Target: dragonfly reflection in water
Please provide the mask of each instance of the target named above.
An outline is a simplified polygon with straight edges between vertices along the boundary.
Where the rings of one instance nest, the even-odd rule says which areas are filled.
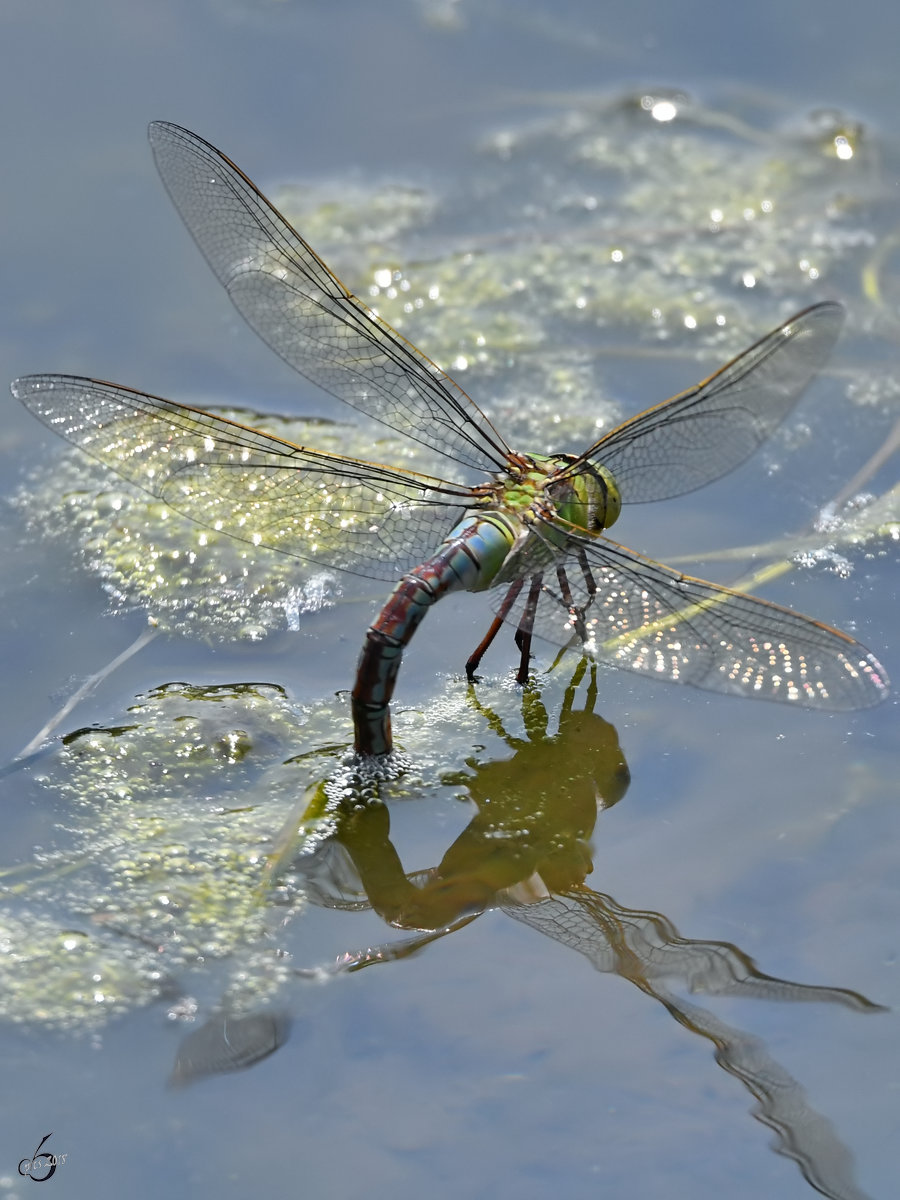
[[[399,582],[367,634],[352,695],[356,750],[364,755],[385,756],[392,748],[389,707],[403,651],[430,605],[450,591],[507,587],[489,633],[466,664],[470,679],[503,620],[514,625],[521,656],[518,680],[526,681],[532,634],[633,671],[712,690],[833,710],[870,706],[887,695],[887,674],[874,656],[845,634],[784,608],[692,578],[649,560],[604,536],[625,503],[673,498],[717,479],[741,464],[778,426],[826,357],[840,331],[844,311],[835,303],[820,303],[792,317],[703,383],[627,421],[579,454],[531,455],[512,452],[484,414],[455,382],[348,291],[243,173],[208,142],[171,123],[152,123],[149,136],[162,180],[196,242],[246,321],[285,361],[340,400],[444,456],[448,474],[480,473],[474,485],[304,448],[211,414],[103,381],[57,375],[27,376],[12,383],[13,393],[51,429],[190,518],[227,534],[331,568]]]
[[[773,1057],[761,1039],[723,1020],[715,1010],[717,998],[836,1005],[863,1015],[885,1011],[854,989],[797,982],[765,974],[746,953],[733,943],[685,937],[663,913],[623,904],[588,885],[598,817],[624,799],[631,775],[615,728],[596,713],[597,673],[592,666],[582,708],[575,702],[587,668],[582,659],[568,684],[553,727],[543,697],[531,681],[522,691],[520,724],[526,736],[508,734],[501,716],[484,706],[471,689],[468,700],[499,742],[499,752],[483,744],[461,770],[441,775],[441,784],[467,800],[472,815],[433,867],[408,873],[392,834],[390,803],[339,810],[329,837],[304,842],[302,811],[321,812],[327,784],[306,795],[284,827],[287,839],[279,856],[270,858],[265,871],[270,882],[290,876],[311,903],[348,914],[343,928],[351,929],[352,913],[374,913],[401,933],[382,943],[344,951],[331,963],[295,968],[299,976],[316,980],[409,959],[496,909],[584,957],[601,973],[619,976],[662,1005],[680,1026],[713,1046],[717,1065],[741,1082],[754,1098],[753,1116],[775,1132],[775,1150],[794,1161],[811,1185],[833,1200],[868,1200],[856,1183],[851,1156],[831,1122],[814,1109],[801,1084]],[[212,1074],[241,1069],[276,1050],[286,1025],[278,1010],[232,1011],[226,1000],[180,1046],[173,1078],[183,1084]],[[556,976],[561,1005],[571,1004],[570,989],[582,986],[564,970]],[[515,970],[502,954],[481,956],[489,971]],[[607,1013],[596,1022],[598,1043],[611,1016]]]

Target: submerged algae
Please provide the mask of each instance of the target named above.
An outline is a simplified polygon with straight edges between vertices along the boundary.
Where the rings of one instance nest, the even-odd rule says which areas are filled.
[[[26,862],[0,866],[0,1020],[69,1030],[97,1028],[125,1010],[168,999],[173,1019],[224,1007],[233,1015],[254,1010],[278,993],[295,972],[289,928],[308,903],[303,864],[313,859],[334,831],[334,811],[321,788],[324,780],[352,779],[349,714],[341,702],[305,707],[291,703],[280,688],[265,683],[198,687],[173,683],[141,696],[115,724],[71,732],[35,776],[44,809],[51,809],[52,832]],[[418,770],[384,787],[396,798],[428,795],[441,765],[470,750],[480,718],[460,694],[428,709],[397,712],[398,734],[414,752]]]
[[[269,909],[262,887],[267,853],[301,786],[300,773],[284,760],[303,732],[301,719],[278,688],[266,685],[203,688],[169,685],[140,699],[117,726],[80,730],[68,736],[37,781],[54,805],[54,845],[36,850],[32,862],[0,872],[0,888],[7,896],[0,924],[0,1017],[69,1028],[100,1024],[118,1011],[171,993],[182,971],[241,954],[245,989],[262,995],[283,975],[274,946],[267,944]],[[303,894],[281,891],[278,910],[279,923],[303,909]],[[318,826],[305,830],[312,842]]]

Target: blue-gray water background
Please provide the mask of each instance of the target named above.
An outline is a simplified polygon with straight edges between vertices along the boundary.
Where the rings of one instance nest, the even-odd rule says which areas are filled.
[[[883,154],[888,197],[894,184],[900,10],[883,3],[631,4],[316,4],[213,0],[194,5],[8,0],[0,12],[0,378],[49,369],[109,378],[185,401],[346,418],[337,405],[291,374],[242,325],[180,227],[157,179],[144,135],[149,119],[173,119],[221,146],[265,190],[284,182],[417,185],[439,196],[465,187],[481,139],[621,94],[680,88],[705,110],[791,123],[824,106],[861,123]],[[498,912],[489,914],[413,959],[285,994],[295,1031],[282,1050],[253,1069],[173,1093],[164,1087],[182,1030],[166,1018],[166,1002],[137,1009],[91,1033],[61,1035],[24,1022],[0,1024],[0,1196],[31,1194],[15,1165],[52,1129],[54,1149],[70,1156],[47,1186],[61,1196],[481,1196],[806,1197],[812,1192],[792,1163],[771,1154],[746,1092],[716,1066],[709,1043],[692,1037],[645,994]],[[899,837],[897,703],[857,715],[813,716],[603,675],[598,710],[617,727],[634,780],[627,798],[598,822],[590,886],[631,908],[664,912],[685,937],[734,942],[772,976],[855,989],[881,1005],[898,1007]],[[81,679],[100,668],[141,631],[141,614],[113,617],[98,582],[27,533],[21,509],[9,507],[2,522],[0,762],[13,758]],[[896,1014],[709,999],[720,1019],[758,1036],[854,1153],[859,1188],[884,1200],[895,1194],[900,1071]],[[804,526],[885,437],[892,414],[878,405],[845,428],[817,429],[787,479],[757,462],[699,497],[640,511],[620,537],[657,555],[760,541]],[[136,696],[163,682],[273,681],[310,706],[349,686],[362,633],[381,591],[373,584],[362,601],[317,614],[300,634],[256,647],[161,637],[109,679],[62,727],[118,723]],[[853,630],[900,680],[897,555],[893,550],[844,581],[826,572],[791,577],[765,594]],[[425,706],[449,689],[489,613],[482,599],[463,597],[440,604],[407,654],[398,700]],[[465,822],[450,800],[401,804],[392,821],[408,870],[433,864]],[[298,918],[290,947],[302,966],[389,936],[373,918],[314,910]],[[10,398],[0,431],[0,497],[8,497],[60,447]],[[639,355],[614,361],[609,384],[626,415],[716,367],[717,355],[682,360],[673,379]],[[24,771],[1,781],[7,864],[26,859],[45,828],[47,796]],[[506,640],[495,649],[483,702],[499,697],[514,652]],[[861,305],[859,282],[835,279],[808,300],[834,294]],[[759,305],[745,339],[748,344],[783,315]],[[884,201],[874,244],[894,227]],[[891,362],[891,336],[883,331],[877,352]]]

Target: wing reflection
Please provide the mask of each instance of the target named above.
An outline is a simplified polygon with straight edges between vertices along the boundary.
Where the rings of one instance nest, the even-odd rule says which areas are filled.
[[[445,777],[445,782],[464,785],[477,806],[476,815],[432,870],[407,874],[391,841],[389,809],[382,804],[344,812],[332,843],[313,858],[306,879],[312,898],[322,905],[347,909],[373,909],[387,922],[414,935],[341,955],[334,969],[341,973],[409,957],[495,908],[586,957],[597,970],[621,976],[663,1005],[682,1027],[712,1043],[717,1063],[746,1087],[756,1101],[752,1115],[775,1132],[775,1151],[793,1160],[812,1187],[834,1200],[866,1200],[853,1178],[852,1158],[829,1121],[811,1107],[800,1084],[771,1057],[761,1040],[724,1023],[710,1011],[675,994],[676,985],[691,993],[777,1001],[832,1003],[865,1013],[881,1009],[854,990],[804,984],[765,975],[739,947],[726,942],[686,939],[662,913],[626,907],[583,882],[592,868],[589,843],[598,813],[623,798],[630,776],[614,728],[592,712],[597,690],[592,677],[584,710],[574,709],[574,693],[586,670],[581,662],[568,689],[556,733],[549,735],[547,715],[536,690],[523,696],[526,738],[510,738],[495,715],[472,699],[492,728],[515,753],[509,760],[469,761],[467,771]]]

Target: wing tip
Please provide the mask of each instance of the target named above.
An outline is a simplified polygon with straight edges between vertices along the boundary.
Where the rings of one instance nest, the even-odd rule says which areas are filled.
[[[891,696],[891,684],[887,671],[875,655],[868,651],[864,650],[857,668],[865,688],[865,698],[859,707],[866,708],[871,708],[881,704]]]
[[[32,374],[15,378],[10,383],[10,392],[16,399],[25,404],[36,394],[42,390],[48,389],[56,377],[46,374]]]
[[[177,136],[182,136],[190,132],[184,127],[172,122],[165,120],[153,120],[148,125],[147,130],[147,134],[149,142],[153,146],[166,137]]]

